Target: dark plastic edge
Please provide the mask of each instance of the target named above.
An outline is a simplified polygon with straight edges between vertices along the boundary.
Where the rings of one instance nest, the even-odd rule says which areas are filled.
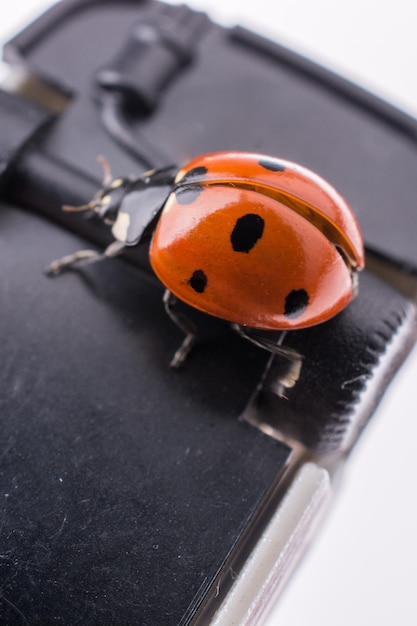
[[[230,30],[230,38],[233,42],[250,47],[255,51],[277,62],[302,75],[309,80],[319,84],[339,97],[349,100],[355,106],[377,117],[382,121],[408,137],[412,141],[417,143],[417,120],[413,117],[400,109],[356,84],[296,52],[240,26],[236,26]]]

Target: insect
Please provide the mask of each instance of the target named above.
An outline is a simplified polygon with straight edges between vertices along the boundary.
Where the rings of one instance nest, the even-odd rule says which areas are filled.
[[[357,293],[357,272],[364,267],[364,248],[360,228],[351,207],[329,183],[306,168],[285,160],[247,152],[216,152],[196,157],[179,170],[173,167],[149,171],[137,177],[112,179],[107,161],[101,160],[105,171],[103,186],[89,203],[80,207],[63,207],[69,210],[91,210],[111,226],[114,242],[101,254],[95,251],[83,250],[54,262],[46,269],[48,274],[57,274],[67,268],[117,255],[127,247],[136,245],[151,236],[149,255],[153,270],[165,287],[164,304],[169,315],[186,335],[171,364],[176,367],[184,361],[194,342],[196,334],[194,326],[175,306],[178,299],[199,310],[228,321],[244,336],[264,348],[289,355],[291,351],[264,337],[255,337],[258,330],[297,330],[324,322],[339,313]]]

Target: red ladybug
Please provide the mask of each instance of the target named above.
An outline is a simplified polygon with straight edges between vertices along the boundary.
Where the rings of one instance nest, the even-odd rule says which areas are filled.
[[[48,269],[51,274],[80,262],[117,254],[126,246],[136,245],[153,230],[150,248],[150,262],[155,273],[171,294],[195,308],[246,328],[269,330],[294,330],[322,323],[340,312],[356,294],[357,272],[364,267],[364,251],[361,233],[352,209],[331,185],[308,169],[282,159],[242,152],[218,152],[197,157],[176,173],[173,168],[149,172],[137,178],[112,180],[107,171],[105,186],[85,208],[92,209],[112,224],[112,231],[116,241],[101,255],[85,250],[52,264]],[[166,310],[187,335],[186,342],[193,343],[195,333],[190,324],[174,312],[172,295],[166,294],[165,299]],[[187,344],[181,348],[173,364],[178,365],[190,350]],[[261,341],[261,346],[270,348],[269,342]]]

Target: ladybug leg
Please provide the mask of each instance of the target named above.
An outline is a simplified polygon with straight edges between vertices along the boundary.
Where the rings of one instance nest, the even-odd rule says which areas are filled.
[[[184,363],[195,342],[197,334],[194,324],[181,312],[176,309],[177,299],[169,290],[165,290],[163,298],[164,307],[166,312],[179,329],[185,334],[185,338],[172,359],[170,365],[173,368],[178,368]]]
[[[60,274],[66,270],[71,270],[81,266],[93,263],[116,256],[124,250],[125,246],[122,242],[114,241],[102,253],[94,250],[80,250],[71,255],[66,256],[52,262],[45,268],[44,273],[49,276],[55,276]]]
[[[283,331],[277,341],[273,341],[263,336],[252,334],[250,330],[246,327],[238,324],[232,324],[232,329],[242,337],[257,346],[279,356],[283,357],[287,363],[285,374],[279,381],[279,387],[287,389],[293,387],[296,383],[300,375],[303,357],[296,351],[282,344],[287,331]],[[276,390],[277,395],[283,396],[282,391]]]

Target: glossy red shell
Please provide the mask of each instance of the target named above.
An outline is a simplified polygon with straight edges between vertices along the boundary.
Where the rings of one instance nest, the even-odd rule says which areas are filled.
[[[328,183],[305,168],[283,160],[247,153],[214,153],[197,157],[178,173],[174,190],[166,202],[151,243],[150,258],[153,269],[164,285],[179,298],[197,309],[232,322],[263,329],[297,329],[323,322],[338,313],[349,303],[353,294],[352,275],[364,265],[364,256],[362,238],[355,216],[347,203]]]

